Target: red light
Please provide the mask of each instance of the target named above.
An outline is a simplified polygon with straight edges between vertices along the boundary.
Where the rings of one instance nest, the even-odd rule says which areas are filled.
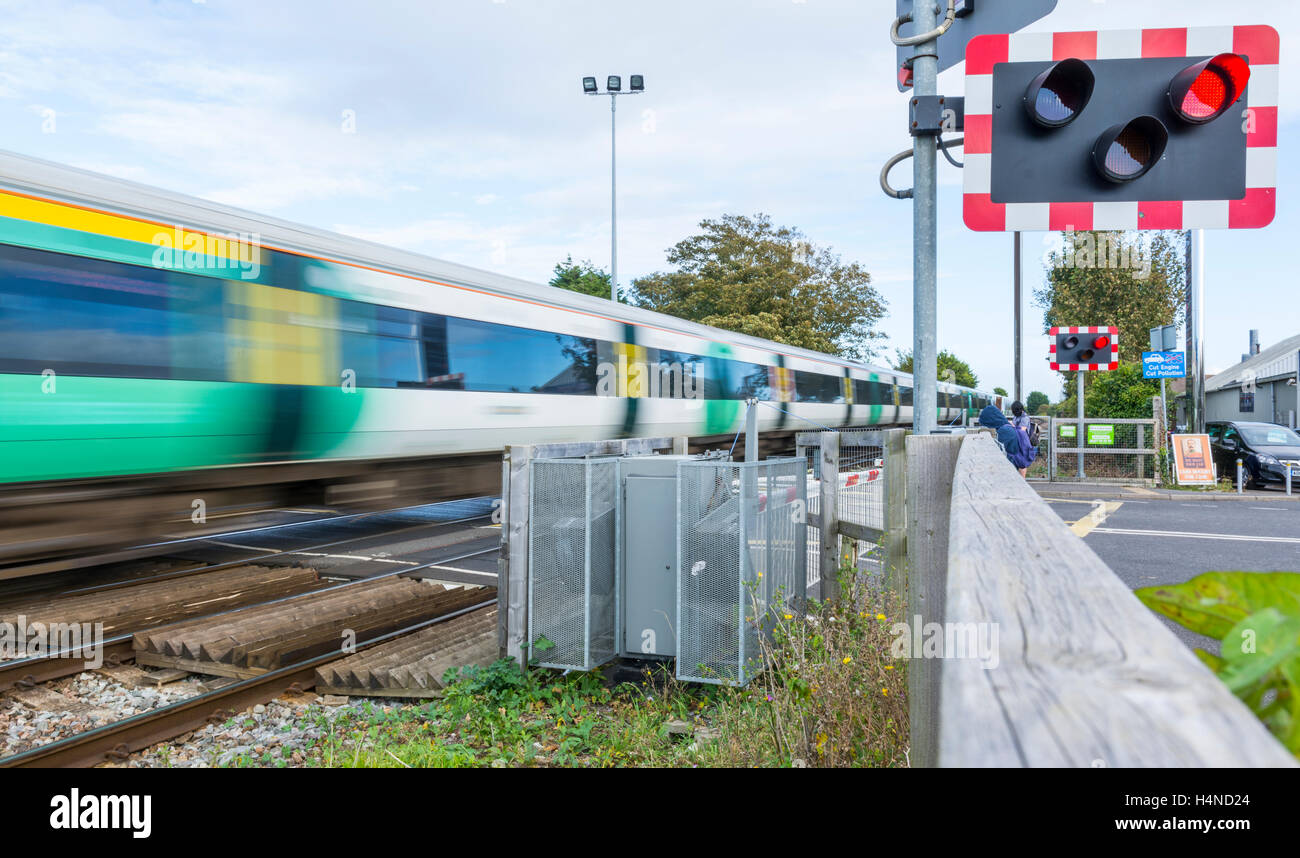
[[[1251,75],[1250,67],[1244,58],[1236,54],[1225,53],[1183,69],[1171,82],[1168,94],[1171,107],[1185,121],[1192,124],[1204,124],[1220,116],[1243,95]]]
[[[1099,336],[1094,341],[1094,347],[1098,349],[1104,349],[1110,346],[1110,339],[1105,336]]]
[[[1206,68],[1194,81],[1183,100],[1182,111],[1187,116],[1199,119],[1208,118],[1218,113],[1223,106],[1227,96],[1228,88],[1221,74],[1215,68]]]

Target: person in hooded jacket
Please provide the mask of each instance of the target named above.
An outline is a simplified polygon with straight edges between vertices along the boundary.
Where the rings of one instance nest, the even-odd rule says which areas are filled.
[[[1027,470],[1037,456],[1037,449],[1031,445],[1026,431],[1011,424],[1001,410],[991,404],[980,412],[979,422],[981,426],[995,430],[998,443],[1004,451],[1008,459],[1024,478],[1027,474]]]

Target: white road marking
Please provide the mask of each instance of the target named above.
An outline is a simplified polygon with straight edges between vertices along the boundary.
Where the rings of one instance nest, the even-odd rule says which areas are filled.
[[[1097,500],[1093,502],[1093,509],[1089,514],[1070,525],[1070,529],[1079,537],[1083,538],[1106,521],[1107,517],[1117,511],[1124,504],[1121,502]]]
[[[215,540],[202,540],[212,544],[248,550],[252,550],[275,553],[280,549],[275,549],[243,545]]]
[[[1300,538],[1286,537],[1255,536],[1232,534],[1199,533],[1170,531],[1142,530],[1111,528],[1095,528],[1092,533],[1106,533],[1120,535],[1134,535],[1238,541],[1263,542],[1293,544],[1300,544]]]
[[[295,552],[301,556],[314,557],[321,557],[335,559],[344,559],[386,563],[411,566],[421,565],[416,561],[394,560],[380,557],[353,555],[343,555],[324,553]]]
[[[498,578],[498,573],[486,572],[479,570],[471,570],[458,567],[444,565],[434,566],[429,568],[435,570],[440,570],[451,571],[463,574],[468,574],[489,577],[494,579]]]
[[[1258,510],[1279,511],[1289,511],[1285,508],[1281,507],[1250,507],[1250,509]]]

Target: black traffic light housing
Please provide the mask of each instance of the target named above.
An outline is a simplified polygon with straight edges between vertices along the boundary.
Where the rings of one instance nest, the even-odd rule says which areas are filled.
[[[1059,128],[1069,124],[1084,110],[1091,98],[1095,85],[1095,76],[1086,62],[1076,58],[1067,58],[1046,68],[1031,81],[1025,92],[1024,105],[1031,120],[1044,128]]]
[[[990,187],[992,203],[1021,203],[1180,200],[1240,200],[1246,194],[1246,128],[1234,105],[1243,102],[1250,73],[1246,60],[1234,53],[1208,57],[1172,57],[1094,60],[1069,58],[1053,62],[1003,62],[993,67],[992,157]]]
[[[1060,370],[1075,371],[1079,370],[1100,371],[1117,369],[1118,363],[1117,329],[1113,327],[1053,327],[1049,332],[1056,340],[1050,347],[1050,368],[1055,371]]]

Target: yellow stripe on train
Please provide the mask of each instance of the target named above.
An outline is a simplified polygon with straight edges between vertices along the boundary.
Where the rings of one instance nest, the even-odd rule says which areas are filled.
[[[225,258],[236,262],[251,261],[255,252],[260,263],[262,251],[254,237],[205,233],[176,226],[166,226],[151,222],[9,193],[0,192],[0,216],[152,245],[162,248]]]

